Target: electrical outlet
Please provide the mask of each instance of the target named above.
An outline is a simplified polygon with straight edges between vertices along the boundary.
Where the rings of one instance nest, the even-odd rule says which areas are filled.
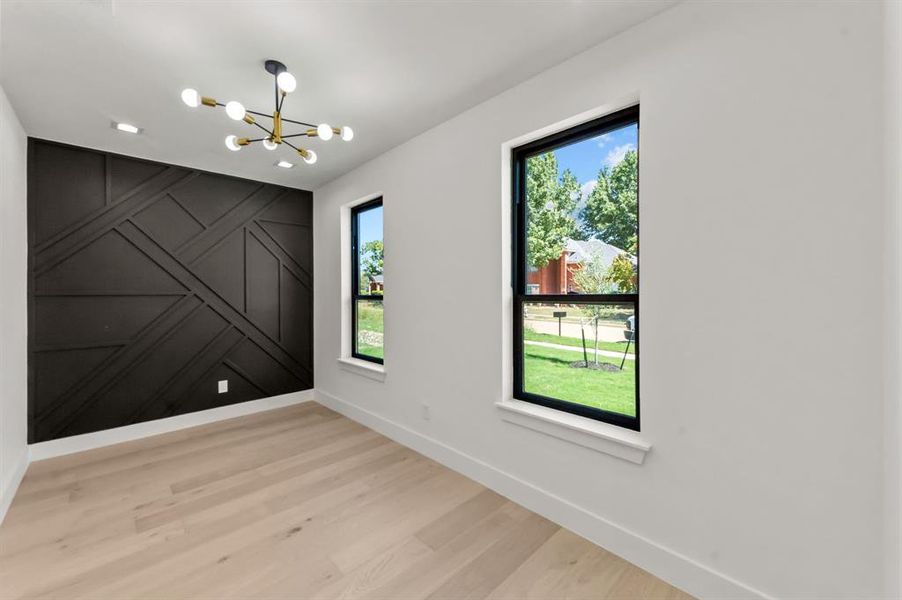
[[[430,410],[430,406],[427,404],[423,403],[422,405],[421,403],[421,415],[424,420],[430,420],[431,415]]]
[[[218,393],[224,393],[228,392],[228,380],[219,380],[218,383]]]

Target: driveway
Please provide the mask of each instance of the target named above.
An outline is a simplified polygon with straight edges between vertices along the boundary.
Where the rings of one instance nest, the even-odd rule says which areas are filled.
[[[621,342],[625,341],[624,332],[626,328],[601,324],[598,329],[598,337],[599,341],[613,342]],[[558,335],[558,324],[557,320],[552,321],[544,320],[537,320],[526,318],[525,325],[537,333]],[[561,335],[567,337],[581,339],[581,327],[578,323],[568,322],[564,321],[561,325]],[[588,347],[590,339],[594,342],[594,330],[590,325],[584,328]]]

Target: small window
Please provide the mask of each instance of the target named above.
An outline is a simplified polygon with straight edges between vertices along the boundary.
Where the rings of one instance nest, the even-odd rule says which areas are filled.
[[[513,154],[514,366],[514,394],[516,398],[639,431],[639,218],[639,180],[638,157],[639,107],[635,106],[514,149]]]
[[[378,198],[352,208],[351,215],[352,263],[352,357],[382,364],[384,359],[383,328],[383,304],[384,288],[383,265],[384,256],[383,243],[383,212],[382,199]]]

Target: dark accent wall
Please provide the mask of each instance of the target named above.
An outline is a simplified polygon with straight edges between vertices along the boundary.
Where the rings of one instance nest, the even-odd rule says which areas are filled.
[[[29,441],[33,443],[125,425],[311,388],[313,384],[312,323],[313,252],[312,193],[30,138],[28,163],[29,265]],[[219,395],[216,382],[228,378],[230,391]]]

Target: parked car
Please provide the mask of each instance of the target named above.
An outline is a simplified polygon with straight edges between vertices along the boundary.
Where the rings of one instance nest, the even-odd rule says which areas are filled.
[[[626,328],[624,331],[624,339],[631,341],[636,341],[634,336],[636,332],[635,327],[635,315],[631,315],[626,321]]]

